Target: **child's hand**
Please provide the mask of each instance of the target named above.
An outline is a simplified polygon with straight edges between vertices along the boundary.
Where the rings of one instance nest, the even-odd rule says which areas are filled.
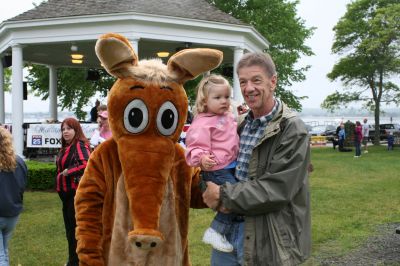
[[[201,156],[200,165],[203,170],[205,170],[209,169],[213,167],[217,164],[214,159],[215,157],[214,155],[210,154],[206,155]]]

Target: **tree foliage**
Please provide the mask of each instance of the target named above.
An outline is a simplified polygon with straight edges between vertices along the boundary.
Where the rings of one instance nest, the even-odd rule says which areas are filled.
[[[367,109],[374,111],[376,129],[379,124],[380,110],[382,103],[386,104],[393,103],[397,105],[400,103],[400,88],[393,80],[400,72],[400,2],[396,0],[358,0],[347,5],[347,11],[334,28],[335,38],[332,48],[332,52],[343,56],[328,75],[331,80],[340,80],[343,85],[342,92],[337,91],[327,97],[322,104],[321,107],[331,110],[337,109],[354,102],[362,102]],[[379,143],[379,130],[375,130],[375,141]]]
[[[279,80],[276,94],[291,107],[298,110],[301,109],[300,99],[304,98],[295,95],[289,88],[293,82],[298,82],[305,79],[304,72],[309,68],[306,66],[296,69],[295,65],[299,60],[302,55],[312,55],[311,49],[304,44],[304,41],[311,36],[313,29],[304,27],[304,21],[296,16],[296,6],[299,1],[271,0],[251,0],[247,1],[225,0],[213,0],[209,3],[216,5],[216,7],[253,26],[272,44],[268,51],[274,59],[279,75]],[[83,119],[86,114],[81,110],[93,96],[98,92],[105,96],[109,88],[111,88],[114,79],[108,75],[105,71],[99,69],[101,78],[97,81],[86,81],[86,69],[70,68],[60,68],[57,73],[58,79],[58,101],[61,108],[74,111],[78,118]],[[47,99],[49,95],[48,86],[48,69],[42,66],[32,65],[28,79],[28,81],[35,95]],[[193,103],[195,98],[195,88],[200,78],[185,84],[190,103]],[[223,72],[221,68],[213,72]]]
[[[11,89],[11,69],[10,67],[8,68],[4,68],[4,91],[10,91]]]
[[[240,20],[251,25],[263,36],[271,43],[268,51],[271,55],[277,67],[279,79],[276,94],[286,103],[291,107],[297,110],[301,110],[300,100],[307,96],[298,97],[290,90],[290,86],[295,82],[299,82],[305,79],[305,73],[310,66],[306,66],[298,68],[295,67],[302,55],[309,56],[313,54],[310,48],[304,44],[305,40],[312,36],[314,28],[306,28],[303,20],[296,15],[296,7],[300,1],[274,0],[250,0],[246,1],[240,0],[207,0],[218,8]]]
[[[107,74],[104,70],[100,69],[97,70],[99,74],[99,79],[94,81],[86,80],[87,76],[87,69],[79,68],[59,68],[57,71],[57,93],[59,106],[64,110],[73,110],[78,119],[85,120],[86,113],[82,110],[87,104],[89,100],[99,92],[104,97],[106,96],[108,91],[112,86],[115,80],[115,78]],[[27,79],[35,95],[41,97],[45,101],[49,96],[49,71],[47,67],[39,65],[31,65]]]

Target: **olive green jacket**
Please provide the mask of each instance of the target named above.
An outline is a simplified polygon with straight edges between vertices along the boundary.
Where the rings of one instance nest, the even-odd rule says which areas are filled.
[[[272,120],[266,128],[264,134],[253,150],[249,165],[248,180],[233,184],[226,184],[221,187],[221,202],[223,206],[245,216],[244,243],[244,265],[298,265],[310,256],[311,248],[311,233],[310,200],[308,178],[308,167],[310,163],[310,149],[307,131],[302,121],[282,103]]]

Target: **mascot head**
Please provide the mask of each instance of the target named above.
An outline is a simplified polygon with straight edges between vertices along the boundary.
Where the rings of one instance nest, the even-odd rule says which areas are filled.
[[[151,249],[163,241],[163,237],[159,230],[159,223],[160,209],[164,194],[167,181],[171,174],[173,167],[175,152],[175,145],[179,137],[186,119],[188,104],[187,96],[182,85],[187,81],[218,66],[222,60],[222,52],[212,49],[189,49],[183,50],[173,55],[166,65],[156,59],[139,61],[138,57],[127,39],[119,34],[105,34],[98,39],[96,46],[96,53],[102,65],[108,73],[118,78],[108,96],[109,123],[113,134],[113,138],[117,144],[129,205],[130,213],[133,222],[129,237],[132,244],[141,249]]]

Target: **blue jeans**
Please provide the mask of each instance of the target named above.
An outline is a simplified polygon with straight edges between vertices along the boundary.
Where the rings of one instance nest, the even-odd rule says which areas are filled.
[[[237,222],[233,223],[231,232],[230,232],[225,235],[227,239],[233,246],[234,250],[231,252],[221,252],[217,250],[213,249],[211,256],[211,266],[239,266],[244,264],[243,255],[243,251],[244,229],[244,222]]]
[[[339,139],[338,141],[339,151],[343,150],[344,146],[344,139]]]
[[[16,226],[19,216],[18,214],[17,216],[11,217],[0,217],[0,266],[9,266],[8,246],[8,242],[11,237],[12,233]]]
[[[356,151],[355,152],[356,154],[354,155],[359,156],[361,155],[361,142],[357,140],[355,140],[355,147]]]
[[[237,181],[234,176],[234,168],[230,168],[228,169],[222,169],[214,171],[204,171],[202,174],[203,181],[211,181],[218,185],[222,185],[227,182],[232,183],[236,183]],[[231,231],[233,222],[238,219],[238,215],[231,213],[227,214],[218,212],[214,218],[212,222],[210,227],[219,233],[225,235]]]

